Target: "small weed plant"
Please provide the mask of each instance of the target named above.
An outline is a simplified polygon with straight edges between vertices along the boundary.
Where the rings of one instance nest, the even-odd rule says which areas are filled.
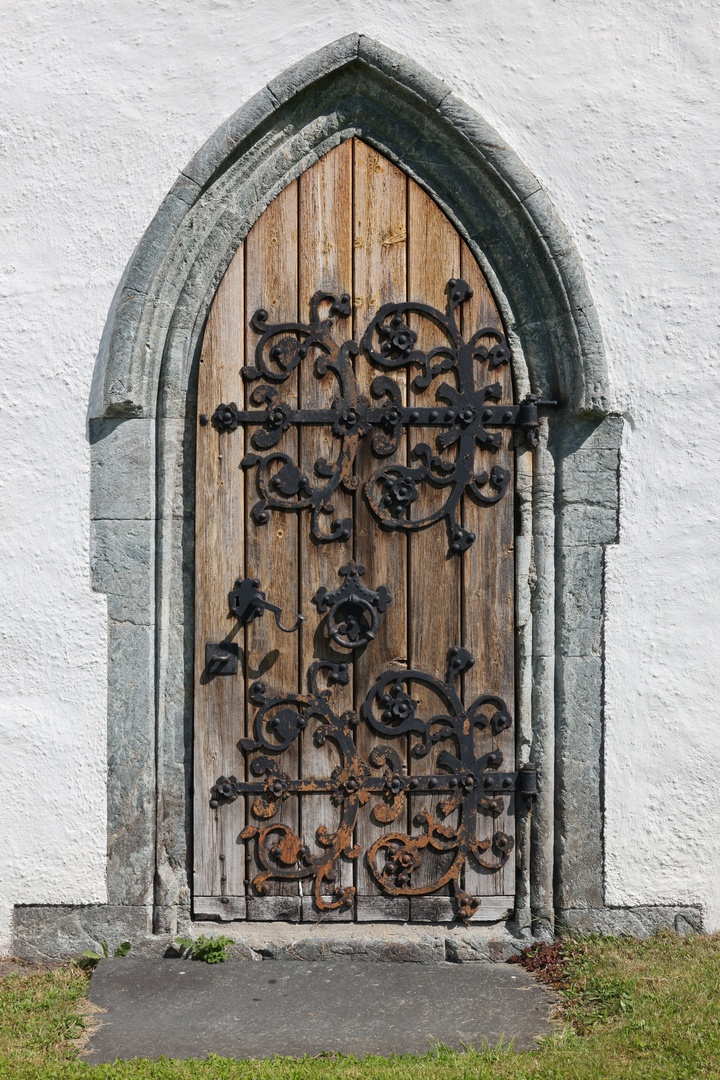
[[[187,936],[175,938],[175,943],[181,947],[185,958],[201,961],[211,964],[227,961],[227,948],[234,944],[234,940],[222,935],[216,938],[201,935],[195,940]]]
[[[98,961],[103,958],[110,958],[110,953],[108,947],[105,941],[101,940],[102,955],[92,950],[87,950],[81,954],[79,963],[82,967],[93,968]],[[112,954],[112,958],[119,958],[127,956],[131,950],[132,946],[130,942],[124,941],[116,948]]]

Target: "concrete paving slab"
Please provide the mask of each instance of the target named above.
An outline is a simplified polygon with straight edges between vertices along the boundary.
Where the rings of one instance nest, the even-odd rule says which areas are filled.
[[[407,963],[383,964],[349,962],[231,961],[215,965],[183,960],[129,958],[100,960],[90,983],[90,1001],[106,1012],[95,1015],[102,1025],[89,1040],[86,1060],[93,1064],[137,1057],[204,1058],[211,1054],[239,1058],[296,1057],[331,1052],[361,1056],[428,1052],[437,1041],[455,1049],[513,1040],[516,1050],[534,1049],[536,1037],[553,1032],[549,1015],[553,996],[519,967],[488,963],[419,965]]]

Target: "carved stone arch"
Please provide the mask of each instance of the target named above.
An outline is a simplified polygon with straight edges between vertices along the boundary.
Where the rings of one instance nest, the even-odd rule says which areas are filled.
[[[338,143],[356,134],[375,147],[427,190],[464,236],[490,280],[507,326],[521,342],[531,381],[544,393],[558,393],[573,412],[605,416],[610,396],[601,332],[577,250],[539,182],[487,123],[439,81],[410,60],[363,36],[350,35],[327,46],[277,77],[219,128],[178,177],[132,257],[118,289],[99,354],[90,401],[90,417],[139,417],[156,415],[161,366],[178,367],[176,378],[186,376],[211,298],[238,244],[279,191]]]
[[[601,332],[577,252],[542,187],[493,129],[437,79],[408,59],[363,36],[351,35],[332,43],[280,75],[222,125],[180,174],[131,259],[112,304],[96,365],[89,411],[92,450],[93,584],[108,596],[108,905],[96,910],[102,927],[115,920],[126,937],[173,933],[191,911],[190,852],[193,598],[192,594],[195,368],[209,306],[238,245],[281,189],[340,142],[357,135],[385,155],[428,192],[463,236],[488,278],[513,347],[517,389],[555,398],[563,405],[544,432],[533,466],[520,470],[517,544],[519,731],[525,755],[537,761],[542,779],[530,834],[518,838],[521,853],[515,931],[551,924],[558,910],[569,923],[603,908],[601,780],[603,545],[616,542],[619,418],[608,416],[610,398]],[[87,919],[56,914],[67,940],[86,934]],[[18,934],[37,934],[31,909],[24,909]]]

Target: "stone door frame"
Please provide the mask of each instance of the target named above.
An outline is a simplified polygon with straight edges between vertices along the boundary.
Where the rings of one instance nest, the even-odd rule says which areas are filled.
[[[278,191],[339,142],[356,134],[384,154],[429,193],[459,230],[487,276],[508,332],[518,398],[530,390],[561,402],[534,455],[519,455],[516,600],[519,752],[538,765],[540,793],[519,847],[518,899],[513,929],[521,935],[560,923],[581,929],[646,931],[681,920],[699,925],[694,908],[610,909],[603,902],[603,582],[605,545],[618,542],[618,482],[622,419],[612,413],[601,330],[578,253],[544,190],[500,136],[440,81],[409,59],[362,35],[352,34],[324,47],[273,80],[218,129],[178,177],[131,259],[113,301],[97,361],[88,416],[92,459],[92,583],[108,600],[108,830],[107,905],[46,909],[35,905],[15,909],[18,953],[88,935],[88,927],[116,925],[123,936],[173,933],[191,917],[193,514],[196,365],[209,305],[237,246]]]

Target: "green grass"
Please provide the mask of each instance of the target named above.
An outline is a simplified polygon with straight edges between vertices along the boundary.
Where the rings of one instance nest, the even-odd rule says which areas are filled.
[[[563,1028],[535,1052],[516,1054],[503,1049],[455,1054],[440,1047],[421,1057],[280,1059],[258,1062],[214,1058],[202,1061],[143,1060],[91,1067],[78,1058],[76,1040],[83,1032],[87,974],[73,963],[45,974],[11,975],[0,981],[0,1077],[15,1080],[223,1080],[443,1080],[566,1080],[655,1080],[681,1080],[692,1077],[720,1077],[720,935],[682,939],[666,933],[647,941],[612,938],[594,938],[565,943],[564,983],[561,992],[565,1021]]]

